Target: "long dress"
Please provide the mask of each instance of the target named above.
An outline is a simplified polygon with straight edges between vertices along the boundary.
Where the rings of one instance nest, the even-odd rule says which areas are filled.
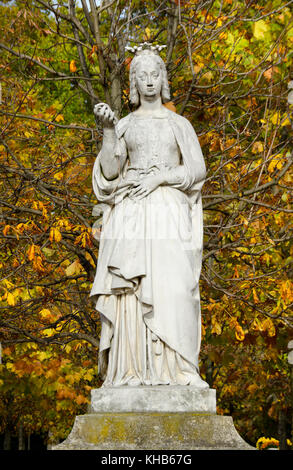
[[[198,284],[201,265],[202,237],[202,213],[200,191],[205,175],[205,166],[196,135],[190,123],[184,118],[168,111],[165,118],[145,118],[131,114],[119,122],[116,130],[118,145],[115,152],[119,158],[125,154],[126,162],[117,181],[108,181],[103,176],[98,155],[93,170],[93,186],[103,211],[103,221],[97,270],[91,294],[97,296],[96,308],[100,314],[102,325],[99,356],[99,370],[104,380],[103,386],[138,385],[194,385],[202,388],[209,387],[200,377],[198,371],[198,358],[201,336],[200,298]],[[177,178],[171,186],[160,186],[146,197],[138,200],[128,195],[130,187],[125,183],[161,171],[172,171],[180,166],[184,167],[184,177]]]

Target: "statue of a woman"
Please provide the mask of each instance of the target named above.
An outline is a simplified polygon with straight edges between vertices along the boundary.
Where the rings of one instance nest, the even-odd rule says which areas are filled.
[[[140,385],[190,385],[201,388],[208,388],[208,384],[199,377],[198,358],[201,336],[200,300],[198,283],[201,269],[202,242],[202,219],[201,190],[206,173],[202,152],[193,128],[187,119],[167,109],[163,104],[171,99],[164,61],[153,48],[146,47],[136,53],[130,66],[130,100],[138,108],[117,123],[113,112],[106,103],[97,105],[93,111],[103,124],[104,130],[102,147],[93,168],[93,187],[98,200],[103,206],[103,225],[100,241],[98,266],[91,294],[97,296],[96,308],[100,314],[102,325],[99,356],[99,369],[104,381],[103,386]]]

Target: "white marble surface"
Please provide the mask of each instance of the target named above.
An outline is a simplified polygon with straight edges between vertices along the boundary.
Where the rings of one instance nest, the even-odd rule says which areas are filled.
[[[190,122],[182,116],[165,108],[163,104],[170,99],[166,67],[162,59],[155,52],[144,45],[143,50],[132,59],[130,71],[130,99],[137,109],[117,122],[114,113],[107,104],[99,103],[94,112],[104,128],[103,143],[93,169],[93,188],[99,203],[96,208],[99,213],[103,212],[103,226],[100,235],[98,264],[91,292],[91,296],[96,296],[96,309],[100,313],[102,325],[99,352],[99,372],[106,386],[162,386],[166,384],[209,388],[199,375],[198,360],[201,338],[201,322],[199,280],[202,262],[203,226],[201,191],[206,175],[205,163],[197,136]]]
[[[190,412],[216,414],[216,390],[212,389],[200,389],[190,386],[140,386],[136,387],[124,386],[118,387],[102,387],[91,391],[91,412],[107,413],[108,412],[118,413],[123,412]]]

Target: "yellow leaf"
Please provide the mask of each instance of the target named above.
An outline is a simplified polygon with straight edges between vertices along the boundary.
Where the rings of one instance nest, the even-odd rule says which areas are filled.
[[[7,301],[10,306],[14,306],[15,304],[15,298],[13,294],[9,292],[7,295]]]
[[[291,125],[291,123],[289,118],[285,113],[282,117],[281,124],[282,128],[283,126],[287,126]]]
[[[41,361],[45,361],[43,360],[48,359],[48,354],[46,352],[42,351],[38,353],[38,359]]]
[[[48,329],[43,330],[43,335],[47,337],[54,335],[55,331],[52,329],[48,328]]]
[[[279,120],[280,116],[280,113],[279,112],[275,112],[270,119],[272,123],[272,124],[276,125]]]
[[[262,329],[263,331],[267,331],[269,337],[271,337],[275,336],[276,332],[275,327],[271,319],[269,318],[268,318],[262,322]]]
[[[255,288],[253,288],[253,298],[255,303],[258,303],[259,301]]]
[[[68,276],[72,276],[75,274],[79,274],[83,268],[79,261],[77,260],[76,260],[65,269],[66,275]]]
[[[56,122],[64,121],[64,116],[62,114],[58,114],[55,119]]]
[[[63,177],[63,172],[59,172],[55,174],[54,175],[54,179],[58,180],[59,182]]]
[[[40,272],[46,272],[46,270],[43,265],[42,262],[42,257],[40,256],[36,256],[33,261],[33,265],[34,269],[35,269]]]
[[[146,39],[149,39],[151,34],[151,32],[150,28],[146,27],[148,28],[145,28],[145,33]]]
[[[45,247],[43,249],[42,247],[42,251],[44,252],[44,254],[50,257],[54,255],[55,251],[55,250]]]
[[[275,168],[280,169],[282,168],[283,164],[280,158],[281,156],[282,155],[278,154],[271,160],[268,166],[268,171],[271,173],[275,171]]]
[[[95,373],[95,370],[93,369],[88,370],[84,375],[83,378],[85,380],[91,381],[92,380]]]
[[[212,333],[217,333],[215,334],[220,335],[222,331],[221,325],[216,321],[213,321],[212,324],[213,325],[212,328]]]
[[[194,70],[195,74],[199,73],[202,68],[204,67],[204,63],[200,62],[197,62],[196,66],[195,64],[194,66]]]
[[[279,160],[276,166],[278,170],[279,169],[280,170],[283,166],[282,162]]]
[[[210,71],[209,71],[205,73],[202,78],[206,79],[209,83],[212,79],[213,77],[213,75],[211,71]]]
[[[42,309],[40,312],[40,315],[44,318],[46,318],[50,316],[51,316],[51,314],[50,310],[45,308],[46,309]]]
[[[258,21],[254,23],[253,28],[253,35],[256,39],[261,40],[259,39],[264,39],[265,35],[265,34],[268,30],[269,29],[268,26],[265,21],[261,19],[261,20]]]
[[[12,283],[6,279],[3,280],[3,281],[7,288],[8,289],[14,286],[13,283]]]
[[[252,153],[254,153],[254,154],[262,152],[264,148],[263,145],[264,144],[260,141],[256,141],[256,143],[255,141],[252,147]]]
[[[235,334],[236,338],[240,341],[243,341],[245,337],[245,334],[241,326],[237,323],[235,329]]]
[[[77,237],[74,243],[77,244],[81,244],[85,249],[86,245],[91,245],[91,239],[89,233],[85,232],[84,232]]]
[[[264,72],[264,77],[268,80],[270,80],[272,78],[273,72],[273,67],[271,67]]]
[[[77,70],[76,64],[75,60],[72,60],[70,63],[70,72],[75,73]]]
[[[252,323],[251,328],[253,330],[258,331],[260,328],[260,323],[258,319],[256,318],[255,318]]]
[[[89,253],[87,252],[85,252],[85,257],[95,269],[96,265],[93,259]]]
[[[14,258],[12,265],[14,268],[18,267],[20,264],[18,259],[16,258]]]
[[[33,136],[33,133],[32,133],[28,131],[24,131],[24,133],[25,137],[29,138]]]
[[[254,383],[254,384],[249,385],[247,389],[249,393],[254,393],[258,388],[257,384]]]
[[[49,237],[51,242],[56,241],[57,243],[61,241],[62,237],[62,235],[60,231],[56,227],[52,227],[50,231],[50,235]]]

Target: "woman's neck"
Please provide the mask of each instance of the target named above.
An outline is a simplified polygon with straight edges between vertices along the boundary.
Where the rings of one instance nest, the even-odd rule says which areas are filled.
[[[162,101],[160,96],[152,100],[146,99],[144,97],[140,97],[140,104],[139,108],[133,113],[135,114],[143,116],[143,115],[147,116],[152,115],[157,115],[161,116],[166,114],[166,108],[162,105]]]

